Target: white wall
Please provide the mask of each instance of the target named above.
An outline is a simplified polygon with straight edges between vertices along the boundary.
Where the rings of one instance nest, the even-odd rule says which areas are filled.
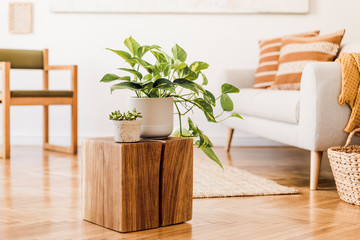
[[[79,64],[79,137],[112,135],[111,125],[107,119],[107,114],[114,109],[126,110],[127,98],[131,93],[126,91],[110,94],[108,85],[98,83],[102,76],[120,66],[122,62],[120,58],[106,51],[106,47],[118,49],[123,47],[122,40],[131,35],[142,44],[158,44],[169,50],[173,44],[177,43],[187,51],[189,60],[200,60],[208,62],[211,66],[207,73],[210,82],[209,88],[214,91],[218,88],[224,70],[234,68],[256,68],[258,51],[257,40],[264,38],[275,37],[287,34],[319,29],[325,34],[344,28],[348,31],[343,42],[360,41],[359,21],[360,0],[310,0],[310,14],[304,15],[273,14],[251,15],[227,15],[137,14],[51,14],[48,0],[33,0],[34,13],[33,33],[24,35],[8,34],[8,4],[9,0],[0,0],[0,48],[50,49],[50,64]],[[12,144],[40,144],[42,133],[42,107],[13,107],[11,111],[11,128]],[[64,143],[69,133],[69,108],[61,106],[51,107],[51,127],[50,131],[55,141]],[[15,89],[35,89],[41,87],[41,72],[20,70],[13,71],[11,87]],[[222,126],[208,123],[201,114],[195,117],[206,132],[208,130],[215,143],[221,145],[227,133]],[[241,133],[236,133],[234,145],[269,144],[270,142],[259,138]],[[70,86],[69,81],[64,81],[70,74],[57,72],[51,74],[51,87],[58,89]]]

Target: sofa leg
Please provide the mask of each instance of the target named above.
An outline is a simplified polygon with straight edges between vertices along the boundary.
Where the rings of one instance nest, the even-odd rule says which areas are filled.
[[[226,152],[229,152],[230,150],[231,143],[233,135],[234,130],[233,128],[229,128],[228,131],[228,135],[227,142],[225,148]]]
[[[323,152],[321,151],[311,151],[310,168],[310,190],[316,190],[317,188],[320,171],[321,164]]]

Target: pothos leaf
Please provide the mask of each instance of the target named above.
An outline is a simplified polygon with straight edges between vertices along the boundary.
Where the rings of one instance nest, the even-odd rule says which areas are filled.
[[[232,117],[243,119],[243,117],[237,113],[234,112],[229,116]]]
[[[203,133],[200,129],[197,128],[197,130],[199,134],[199,139],[200,137],[199,142],[200,140],[199,145],[199,147],[202,148],[213,147],[213,145],[210,139],[204,134]]]
[[[175,44],[175,45],[171,50],[173,54],[174,59],[177,59],[181,61],[181,62],[185,62],[187,57],[187,54],[179,45]]]
[[[111,51],[115,53],[121,57],[127,62],[132,66],[130,67],[134,67],[135,63],[135,62],[130,60],[131,56],[132,55],[128,53],[128,52],[120,50],[116,50],[108,48],[106,48],[106,49]]]
[[[239,91],[240,90],[236,87],[230,84],[226,83],[224,83],[221,87],[221,91],[223,94],[232,93],[238,93]]]
[[[127,60],[127,62],[131,63],[129,64],[133,64],[135,65],[136,63],[140,65],[147,71],[150,73],[152,73],[152,68],[151,70],[149,66],[152,65],[146,61],[145,61],[140,58],[136,57],[133,57]]]
[[[149,94],[150,98],[158,98],[160,94],[159,93],[159,89],[154,89],[150,90]]]
[[[202,85],[207,85],[208,84],[208,80],[206,76],[202,73],[201,74],[203,78],[203,82]]]
[[[215,97],[210,91],[207,90],[206,89],[204,93],[203,91],[204,100],[208,103],[214,106],[215,106],[216,102]]]
[[[186,63],[179,61],[181,60],[176,59],[174,63],[174,70],[177,71],[182,69],[186,67],[187,66]]]
[[[197,79],[199,74],[195,72],[194,72],[188,67],[184,67],[186,68],[182,69],[182,74],[183,78],[187,79],[188,80],[195,80]]]
[[[139,78],[140,79],[142,79],[142,74],[141,73],[137,71],[132,69],[122,68],[117,68],[120,70],[128,72],[133,74]]]
[[[195,62],[190,65],[190,69],[195,72],[199,72],[200,71],[208,68],[209,66],[210,65],[204,62],[198,61],[196,62]]]
[[[195,126],[190,118],[188,117],[189,130],[193,130],[192,131],[196,130]]]
[[[166,58],[163,53],[157,51],[151,50],[151,52],[158,61],[158,62],[163,63],[163,62],[167,62]]]
[[[212,122],[216,122],[216,120],[213,114],[213,110],[212,106],[203,99],[199,98],[195,99],[193,101],[197,107],[201,109],[206,117],[208,121]]]
[[[145,46],[140,46],[137,51],[137,56],[140,58],[144,56],[144,54],[150,50],[155,49],[160,50],[161,48],[161,47],[157,45],[153,45],[149,46],[150,45],[143,45]]]
[[[108,48],[106,48],[106,49],[111,51],[117,54],[121,57],[126,61],[130,58],[131,58],[131,56],[128,52],[120,50],[116,50]]]
[[[143,79],[144,81],[148,81],[148,80],[152,79],[152,75],[150,74],[148,74],[144,76]]]
[[[111,86],[111,94],[114,90],[123,89],[127,89],[131,90],[136,91],[143,89],[143,88],[140,84],[132,82],[122,82]]]
[[[120,77],[114,74],[107,74],[99,81],[102,82],[111,82],[117,80],[123,80],[130,81],[131,78],[128,76],[126,76]]]
[[[168,79],[162,78],[160,78],[156,80],[153,85],[154,88],[166,90],[173,91],[175,88],[174,84],[170,81]]]
[[[208,157],[216,163],[223,169],[224,169],[222,164],[212,149],[213,148],[207,147],[209,148],[200,148]]]
[[[171,135],[175,137],[184,137],[191,138],[192,136],[192,135],[187,129],[183,128],[182,129],[181,133],[183,134],[181,136],[180,132],[180,128],[178,125],[177,127],[173,129],[173,131]]]
[[[133,55],[134,56],[138,55],[137,54],[137,52],[140,46],[140,44],[135,41],[131,35],[129,38],[125,39],[124,43],[125,45],[130,51]]]
[[[224,111],[232,111],[233,109],[233,103],[230,97],[226,94],[222,94],[220,100],[221,106]]]
[[[177,85],[190,90],[196,92],[194,93],[199,93],[199,89],[196,83],[193,82],[186,79],[180,78],[177,79],[172,82]]]
[[[146,90],[151,90],[153,87],[154,82],[153,84],[153,82],[149,82],[147,83],[142,85],[143,89]]]

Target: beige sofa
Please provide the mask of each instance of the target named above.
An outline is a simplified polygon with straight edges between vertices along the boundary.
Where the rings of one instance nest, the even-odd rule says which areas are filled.
[[[240,88],[240,93],[236,95],[232,96],[234,101],[234,110],[243,116],[243,121],[232,119],[227,120],[224,124],[229,128],[229,134],[226,148],[229,152],[232,136],[234,129],[243,131],[283,143],[289,145],[301,148],[311,151],[310,189],[314,191],[317,187],[320,168],[323,152],[332,146],[344,145],[348,134],[343,130],[347,123],[351,111],[348,105],[342,106],[338,104],[337,99],[341,89],[341,73],[339,64],[335,62],[316,62],[307,64],[303,72],[300,91],[268,90],[252,88],[255,77],[255,69],[240,70],[228,70],[225,77],[226,81]],[[341,52],[360,52],[360,42],[343,46]],[[359,142],[359,138],[354,138],[353,142]]]

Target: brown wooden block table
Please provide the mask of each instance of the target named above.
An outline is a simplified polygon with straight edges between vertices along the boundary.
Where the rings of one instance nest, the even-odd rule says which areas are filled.
[[[83,219],[120,232],[128,232],[166,226],[191,220],[192,214],[193,168],[193,150],[192,139],[174,138],[169,138],[165,140],[143,140],[137,143],[115,143],[112,137],[106,138],[92,138],[83,140],[82,145],[82,209]]]

